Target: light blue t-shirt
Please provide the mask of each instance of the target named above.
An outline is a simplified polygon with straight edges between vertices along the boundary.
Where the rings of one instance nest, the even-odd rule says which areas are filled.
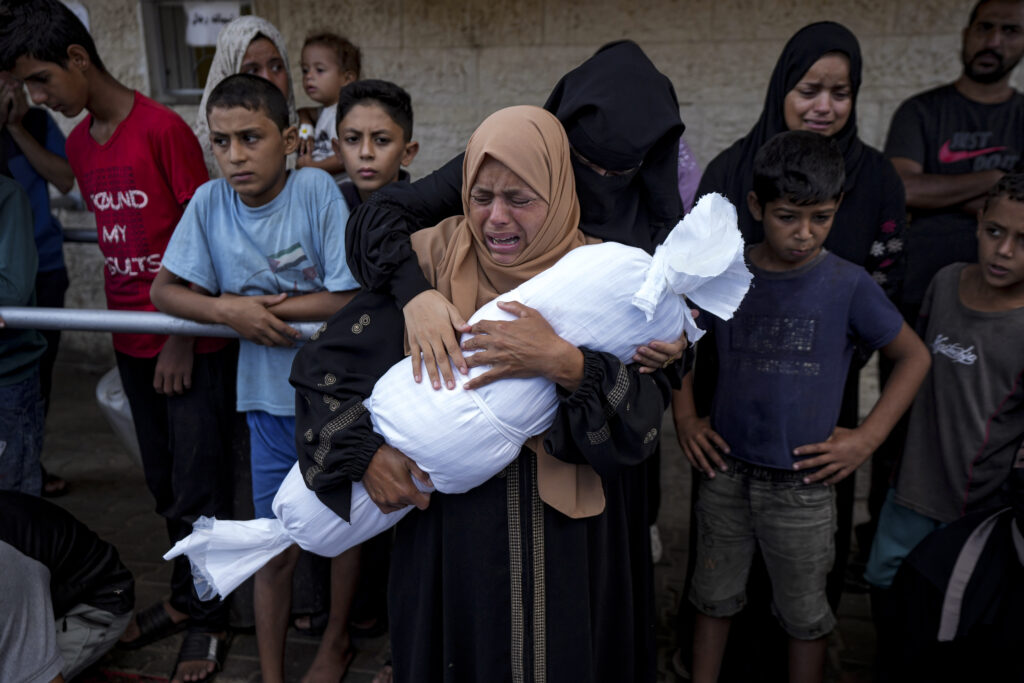
[[[305,294],[326,290],[338,293],[360,287],[347,267],[345,252],[345,228],[349,213],[345,202],[330,175],[319,169],[306,168],[291,172],[280,195],[267,204],[253,209],[244,205],[225,179],[212,180],[199,188],[188,205],[168,245],[162,263],[169,271],[216,294],[224,292],[242,295]],[[279,416],[294,416],[294,391],[288,382],[292,361],[299,347],[265,347],[242,339],[237,377],[237,410],[243,411],[261,410]]]

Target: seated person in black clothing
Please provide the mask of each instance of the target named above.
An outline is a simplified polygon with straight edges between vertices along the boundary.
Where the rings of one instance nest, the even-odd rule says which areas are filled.
[[[0,589],[0,680],[12,683],[24,681],[59,681],[73,678],[114,646],[130,621],[134,604],[134,580],[128,569],[121,563],[116,549],[104,541],[65,510],[45,500],[18,492],[0,491]]]
[[[983,681],[1019,681],[1024,679],[1024,661],[1019,654],[1024,643],[1024,545],[1021,532],[1024,522],[1024,448],[1018,452],[1017,464],[1007,482],[1011,506],[970,514],[930,534],[909,555],[898,570],[893,586],[892,634],[899,634],[890,659],[879,662],[878,680],[932,683],[972,680]]]

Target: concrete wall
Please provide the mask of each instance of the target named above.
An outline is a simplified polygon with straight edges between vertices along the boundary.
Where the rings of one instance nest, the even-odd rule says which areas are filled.
[[[867,143],[881,147],[892,111],[904,98],[923,89],[954,79],[960,72],[959,33],[973,0],[649,0],[640,3],[623,0],[294,0],[253,0],[254,11],[275,23],[286,38],[295,81],[300,83],[299,56],[303,37],[312,30],[332,30],[346,35],[364,50],[364,76],[393,80],[409,90],[412,96],[421,151],[411,170],[420,177],[459,152],[478,122],[499,107],[524,103],[542,104],[557,79],[607,41],[628,37],[638,42],[675,84],[688,140],[702,165],[747,130],[758,117],[773,64],[789,36],[806,23],[826,19],[842,22],[858,34],[864,55],[864,80],[857,106],[861,135]],[[130,86],[148,91],[148,79],[138,0],[80,0],[88,9],[99,52],[114,75]],[[98,258],[86,260],[80,248],[69,248],[79,287],[92,271],[99,279]],[[72,335],[67,346],[96,354],[100,343]],[[178,108],[190,124],[195,118],[195,106]],[[311,104],[300,89],[296,92],[300,106]],[[75,295],[74,305],[87,304]]]

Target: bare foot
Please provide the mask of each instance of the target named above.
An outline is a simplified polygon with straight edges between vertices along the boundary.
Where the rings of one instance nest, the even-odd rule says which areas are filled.
[[[393,683],[393,672],[391,664],[385,664],[376,674],[371,683]]]
[[[306,674],[302,679],[302,683],[338,683],[347,671],[356,654],[347,635],[343,638],[330,643],[327,639],[322,640],[314,660]]]
[[[134,613],[132,618],[124,632],[118,640],[123,643],[129,643],[138,638],[141,634],[136,618]],[[163,607],[174,623],[179,624],[187,619],[188,615],[179,611],[172,607],[168,601],[163,601]]]
[[[216,663],[208,660],[184,660],[178,663],[174,676],[171,680],[171,683],[178,683],[200,681],[204,680],[214,672],[216,667]],[[228,636],[226,632],[210,634],[220,640],[224,639]]]

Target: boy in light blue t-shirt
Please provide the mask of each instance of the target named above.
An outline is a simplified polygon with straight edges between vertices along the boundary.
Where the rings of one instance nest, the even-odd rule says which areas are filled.
[[[152,301],[164,312],[202,322],[228,324],[244,338],[240,350],[237,385],[237,408],[245,413],[250,430],[253,494],[256,517],[272,517],[271,503],[284,477],[297,459],[294,443],[294,392],[288,380],[299,334],[285,320],[325,320],[350,301],[358,285],[346,266],[344,232],[349,210],[330,175],[316,168],[288,172],[285,158],[297,148],[296,127],[289,127],[286,103],[280,92],[268,81],[247,74],[225,78],[211,94],[207,106],[212,148],[224,177],[199,187],[176,229],[151,290]],[[292,546],[256,574],[254,605],[263,681],[281,681],[291,579],[299,548]],[[337,618],[333,599],[331,621],[311,670],[333,670],[340,676],[351,659],[345,618]],[[333,561],[337,565],[348,561],[344,554]]]

